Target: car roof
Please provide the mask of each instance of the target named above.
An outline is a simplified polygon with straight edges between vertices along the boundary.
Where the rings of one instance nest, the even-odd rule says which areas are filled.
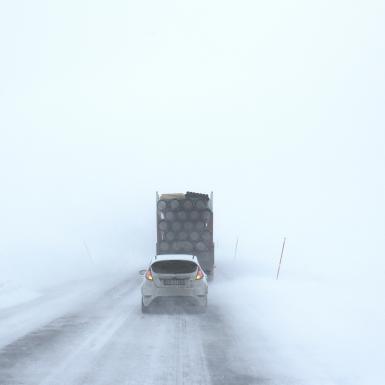
[[[158,261],[175,260],[179,260],[192,261],[196,263],[198,263],[197,257],[193,255],[183,254],[160,254],[162,255],[157,255],[151,259],[151,264]]]

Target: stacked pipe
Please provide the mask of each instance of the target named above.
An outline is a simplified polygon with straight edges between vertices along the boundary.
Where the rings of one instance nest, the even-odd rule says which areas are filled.
[[[183,198],[173,199],[160,199],[157,203],[158,250],[158,254],[167,253],[176,253],[197,254],[211,250],[213,247],[213,238],[212,227],[213,215],[209,205],[209,200],[206,194],[187,193]]]

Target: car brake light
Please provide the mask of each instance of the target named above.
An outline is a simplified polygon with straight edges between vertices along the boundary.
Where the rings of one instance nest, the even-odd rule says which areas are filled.
[[[145,273],[145,278],[150,281],[153,281],[153,278],[151,270],[147,270],[146,275]]]
[[[197,273],[195,279],[198,280],[202,279],[204,276],[204,274],[202,270],[198,267]]]

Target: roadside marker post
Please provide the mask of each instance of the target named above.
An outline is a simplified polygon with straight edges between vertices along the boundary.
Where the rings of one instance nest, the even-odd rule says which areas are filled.
[[[282,246],[280,258],[277,272],[276,279],[277,280],[278,280],[280,271],[281,263],[282,263],[282,259],[285,247],[286,239],[286,238],[285,236],[283,242]]]
[[[238,246],[239,236],[238,236],[236,240],[236,242],[234,252],[234,260],[236,259]]]

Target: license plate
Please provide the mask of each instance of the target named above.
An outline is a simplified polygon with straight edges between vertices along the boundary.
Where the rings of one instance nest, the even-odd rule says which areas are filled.
[[[171,286],[185,286],[185,284],[186,280],[182,279],[167,279],[163,280],[164,285]]]

